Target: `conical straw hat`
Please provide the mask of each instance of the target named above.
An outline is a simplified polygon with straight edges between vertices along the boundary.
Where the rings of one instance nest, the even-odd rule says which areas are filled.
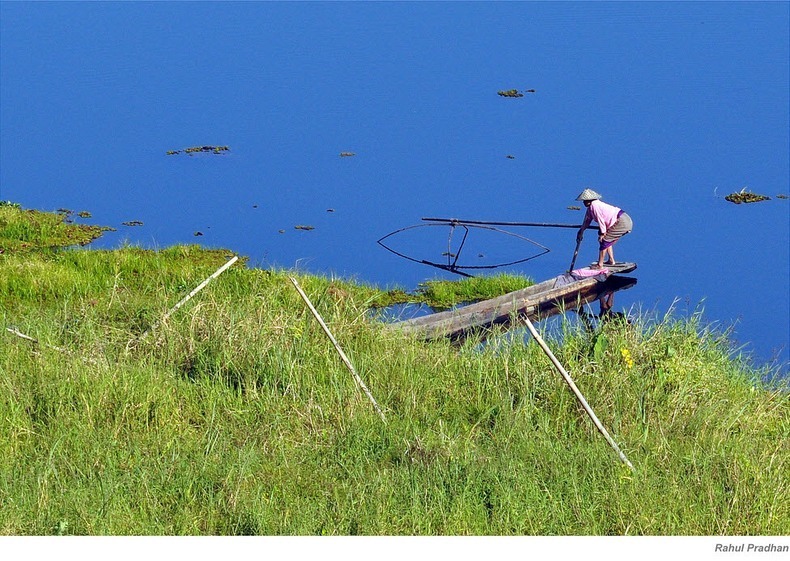
[[[588,188],[583,191],[579,195],[576,200],[583,201],[602,199],[601,195]]]

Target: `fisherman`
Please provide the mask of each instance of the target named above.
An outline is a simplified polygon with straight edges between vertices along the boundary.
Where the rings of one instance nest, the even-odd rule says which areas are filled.
[[[593,269],[602,269],[605,265],[616,265],[612,246],[623,236],[631,232],[633,224],[629,215],[619,208],[601,201],[601,195],[588,188],[580,193],[576,200],[582,201],[587,209],[583,223],[577,234],[577,242],[581,242],[586,228],[594,221],[599,225],[599,255],[598,262],[589,268]],[[607,254],[609,259],[605,261]]]

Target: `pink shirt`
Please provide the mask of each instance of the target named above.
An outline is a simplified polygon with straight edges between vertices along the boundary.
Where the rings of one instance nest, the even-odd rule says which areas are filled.
[[[585,222],[589,224],[589,220],[593,220],[598,223],[601,234],[606,234],[607,230],[614,225],[618,218],[618,214],[622,209],[605,203],[599,200],[593,200],[588,209],[585,218]]]

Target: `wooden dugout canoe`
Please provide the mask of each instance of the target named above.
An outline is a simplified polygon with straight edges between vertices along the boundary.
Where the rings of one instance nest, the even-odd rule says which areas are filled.
[[[575,309],[596,299],[602,291],[622,289],[632,285],[635,281],[629,278],[631,284],[616,282],[612,277],[618,274],[631,272],[637,268],[636,263],[624,262],[608,267],[606,271],[592,277],[580,277],[570,274],[563,274],[532,286],[491,299],[471,304],[457,308],[391,324],[391,328],[414,334],[426,339],[434,339],[444,337],[459,338],[471,330],[485,328],[514,321],[520,316],[526,315],[532,320],[549,317],[565,310]]]

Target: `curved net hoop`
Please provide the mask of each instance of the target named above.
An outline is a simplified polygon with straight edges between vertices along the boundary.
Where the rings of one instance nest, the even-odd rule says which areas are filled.
[[[398,229],[380,238],[377,243],[393,254],[410,261],[431,266],[464,276],[472,276],[464,271],[471,270],[478,270],[493,269],[515,265],[529,261],[549,252],[549,248],[527,237],[499,228],[487,225],[465,224],[451,222],[447,223],[418,224]],[[525,257],[505,260],[493,264],[477,265],[464,263],[461,259],[462,253],[470,234],[471,229],[483,230],[511,237],[537,247],[540,251],[536,254]],[[449,227],[447,247],[447,251],[442,254],[447,259],[440,262],[429,259],[422,259],[397,250],[385,243],[387,239],[402,233],[420,228],[436,228],[439,227]],[[452,242],[458,228],[462,229],[462,236],[458,247],[454,252],[452,248]]]

